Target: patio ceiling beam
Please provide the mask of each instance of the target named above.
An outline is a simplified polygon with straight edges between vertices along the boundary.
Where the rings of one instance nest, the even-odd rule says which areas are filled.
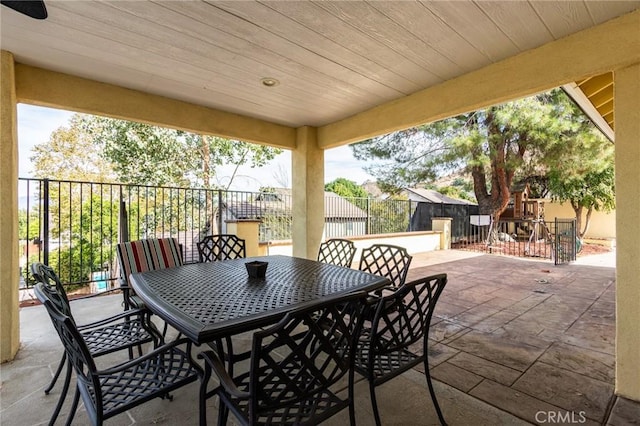
[[[636,11],[523,53],[454,79],[319,128],[318,133],[318,145],[324,149],[331,148],[446,118],[537,93],[594,75],[622,68],[640,61],[640,11]]]
[[[294,149],[296,145],[296,129],[254,118],[253,118],[146,93],[96,81],[47,70],[22,64],[16,64],[15,70],[17,102],[68,110],[174,128],[194,133],[212,135],[288,149]]]

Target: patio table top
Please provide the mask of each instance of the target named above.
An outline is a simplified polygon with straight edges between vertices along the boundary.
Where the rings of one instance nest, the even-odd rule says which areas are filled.
[[[183,265],[179,267],[131,274],[131,283],[136,292],[153,312],[196,343],[206,343],[221,337],[237,334],[276,322],[287,312],[321,300],[333,298],[337,300],[343,295],[355,291],[371,291],[388,284],[388,279],[360,271],[310,260],[286,256],[266,256],[260,257]],[[244,264],[253,261],[264,261],[269,263],[265,278],[250,278]]]

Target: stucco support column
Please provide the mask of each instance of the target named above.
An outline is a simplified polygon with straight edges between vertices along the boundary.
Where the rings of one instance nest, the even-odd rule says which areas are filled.
[[[614,72],[615,149],[616,187],[616,243],[617,247],[616,272],[616,394],[640,402],[640,239],[640,199],[638,192],[640,185],[640,63]]]
[[[317,251],[322,238],[324,223],[324,151],[317,146],[317,128],[311,127],[301,127],[296,130],[296,148],[292,153],[292,168],[293,222],[292,226],[293,250],[293,256],[312,259],[317,258]]]
[[[19,307],[18,298],[19,275],[17,186],[18,178],[17,110],[16,101],[14,59],[12,53],[1,50],[0,66],[0,217],[0,362],[12,360],[18,351],[20,342],[19,329]]]

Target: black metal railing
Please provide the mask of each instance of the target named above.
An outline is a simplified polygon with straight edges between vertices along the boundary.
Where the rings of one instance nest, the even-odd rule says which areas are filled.
[[[576,254],[581,243],[576,237],[575,219],[557,219],[553,221],[535,220],[502,220],[493,225],[489,224],[479,225],[467,221],[465,237],[457,239],[453,244],[453,248],[497,254],[525,257],[532,257],[553,260],[555,264],[567,263],[576,260]]]
[[[21,287],[29,287],[34,283],[28,269],[32,262],[41,261],[53,267],[70,290],[83,287],[89,292],[94,293],[116,288],[115,251],[118,242],[146,238],[175,237],[181,245],[186,262],[197,261],[197,242],[205,235],[226,232],[226,219],[260,219],[259,238],[261,242],[291,239],[292,211],[292,195],[286,191],[262,193],[191,188],[186,188],[21,178],[19,182],[19,235],[21,259]],[[325,238],[401,232],[411,230],[411,219],[416,203],[404,200],[375,200],[364,198],[346,198],[333,195],[325,198]]]

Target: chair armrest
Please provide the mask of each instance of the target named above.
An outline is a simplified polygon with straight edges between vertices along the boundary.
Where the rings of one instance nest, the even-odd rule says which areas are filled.
[[[149,313],[147,310],[141,309],[131,309],[122,312],[122,313],[97,321],[90,323],[85,324],[78,326],[78,330],[81,331],[92,328],[100,327],[122,319],[132,317],[134,316],[142,318]]]
[[[187,344],[187,349],[183,352],[192,360],[190,352],[192,343],[190,339],[185,338],[181,339],[178,339],[162,345],[145,355],[134,359],[125,363],[103,370],[97,371],[95,374],[99,376],[115,374],[119,372],[123,371],[157,357],[158,355],[163,353],[182,344]],[[191,363],[194,369],[196,369],[202,376],[202,369],[198,364],[192,361]]]
[[[392,299],[395,293],[397,292],[398,288],[391,286],[386,286],[381,288],[377,289],[372,293],[369,293],[367,298],[365,302],[368,307],[375,309],[375,306],[383,299]]]
[[[399,288],[391,285],[387,285],[387,286],[382,287],[372,291],[370,294],[370,296],[382,297],[385,294],[391,294],[395,292],[395,291]]]
[[[227,393],[235,397],[242,399],[248,399],[251,394],[239,390],[235,384],[232,378],[224,367],[224,363],[215,351],[204,351],[198,354],[198,359],[205,359],[205,368],[209,368],[213,370],[220,381],[220,385],[224,388]]]

